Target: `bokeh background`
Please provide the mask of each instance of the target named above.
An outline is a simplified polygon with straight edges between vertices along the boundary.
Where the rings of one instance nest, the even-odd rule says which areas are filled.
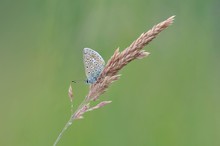
[[[70,103],[67,92],[71,80],[85,79],[82,55],[82,48],[90,47],[100,53],[107,62],[110,57],[118,46],[122,50],[126,47],[143,32],[148,30],[154,25],[173,15],[177,15],[174,24],[163,32],[149,45],[145,49],[151,52],[150,56],[142,60],[132,62],[121,71],[122,76],[120,80],[114,83],[107,92],[100,98],[113,101],[110,105],[85,115],[85,119],[76,121],[65,133],[58,145],[68,146],[72,145],[81,146],[192,146],[220,146],[220,140],[220,49],[219,37],[220,31],[219,27],[220,19],[220,2],[216,0],[187,0],[183,1],[167,0],[123,0],[95,0],[91,1],[77,0],[0,0],[0,7],[0,128],[0,146],[51,146],[70,116]],[[82,101],[88,90],[88,85],[81,82],[73,85],[74,98],[74,107]]]

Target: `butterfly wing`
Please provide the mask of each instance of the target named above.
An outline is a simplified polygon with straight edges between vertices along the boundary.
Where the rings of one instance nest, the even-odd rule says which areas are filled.
[[[102,58],[100,54],[93,50],[89,48],[84,48],[83,53],[83,57],[84,61],[85,71],[87,79],[87,83],[93,84],[94,83],[95,83],[102,71],[104,69],[105,63],[104,59]]]

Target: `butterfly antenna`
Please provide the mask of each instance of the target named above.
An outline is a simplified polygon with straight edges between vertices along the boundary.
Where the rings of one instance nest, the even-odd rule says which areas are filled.
[[[86,80],[74,80],[71,82],[76,83],[83,81],[84,82]]]

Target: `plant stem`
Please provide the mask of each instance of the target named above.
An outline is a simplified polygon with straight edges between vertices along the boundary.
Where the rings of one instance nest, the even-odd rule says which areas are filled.
[[[72,123],[74,120],[73,116],[74,117],[74,113],[73,115],[72,114],[70,118],[60,133],[53,145],[54,146],[56,146],[59,141],[61,138],[63,134],[66,130]]]
[[[67,129],[73,122],[76,118],[76,114],[80,111],[78,110],[82,110],[80,109],[87,104],[88,104],[89,100],[87,97],[86,97],[79,106],[75,112],[71,114],[70,118],[60,133],[57,138],[53,145],[54,146],[56,146],[59,141],[61,138],[63,134]],[[72,108],[72,104],[71,107]],[[70,110],[72,111],[72,109]]]

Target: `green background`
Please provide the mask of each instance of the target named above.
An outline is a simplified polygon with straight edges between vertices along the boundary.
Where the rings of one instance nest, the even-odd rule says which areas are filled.
[[[65,133],[58,145],[68,146],[72,145],[77,146],[220,146],[220,140],[220,51],[219,34],[220,14],[219,1],[189,0],[182,1],[168,0],[125,0],[95,0],[91,1],[67,0],[0,0],[0,132],[0,146],[51,146],[70,116],[70,103],[67,94],[70,81],[85,78],[82,56],[82,48],[90,47],[100,53],[106,61],[110,58],[116,48],[124,49],[143,32],[148,30],[154,25],[173,15],[177,15],[174,24],[163,32],[149,45],[145,49],[152,53],[145,59],[132,62],[121,71],[122,77],[109,88],[108,92],[100,97],[104,100],[112,100],[113,102],[105,107],[87,114],[83,120],[75,121],[71,127]],[[74,108],[82,101],[88,91],[88,85],[79,82],[73,85],[74,101]]]

